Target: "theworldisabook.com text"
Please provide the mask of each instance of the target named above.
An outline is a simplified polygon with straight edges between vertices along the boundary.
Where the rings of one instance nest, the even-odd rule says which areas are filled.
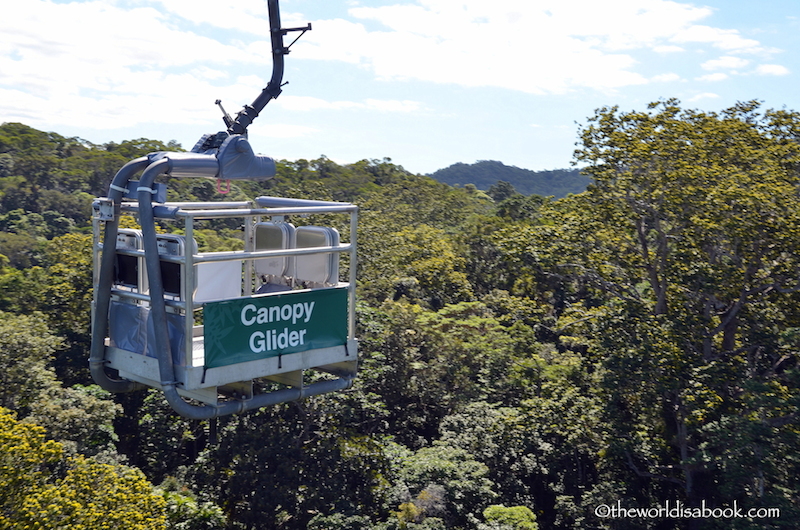
[[[732,507],[708,507],[704,499],[699,507],[693,507],[687,506],[680,501],[674,502],[666,501],[663,506],[644,508],[636,507],[632,508],[622,506],[622,501],[617,501],[614,505],[602,504],[596,507],[594,512],[597,517],[604,518],[674,518],[732,519],[736,518],[753,519],[780,518],[780,508],[757,507],[746,509],[739,506],[735,500]]]

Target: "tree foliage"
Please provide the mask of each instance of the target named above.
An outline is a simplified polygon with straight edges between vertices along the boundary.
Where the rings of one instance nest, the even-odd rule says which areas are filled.
[[[149,530],[164,528],[164,499],[156,493],[139,470],[119,465],[105,464],[78,456],[65,461],[66,469],[63,476],[59,476],[62,453],[61,443],[45,439],[44,428],[19,421],[8,411],[3,408],[0,412],[0,482],[2,486],[0,520],[0,528],[69,528],[92,529],[99,528]]]
[[[164,512],[164,499],[155,492],[140,470],[124,466],[101,463],[81,457],[74,457],[69,462],[65,477],[56,483],[47,485],[27,498],[21,511],[18,524],[34,528],[108,529],[155,530],[164,528],[166,520]]]
[[[532,171],[508,165],[495,161],[482,160],[472,164],[456,163],[446,168],[440,169],[430,175],[435,179],[453,186],[463,186],[472,184],[481,189],[491,191],[492,187],[503,186],[501,182],[510,185],[524,195],[534,195],[563,197],[571,193],[579,193],[585,190],[590,180],[576,169],[558,169],[546,171]]]
[[[52,472],[52,468],[60,459],[62,452],[61,447],[57,442],[46,440],[41,427],[17,421],[15,415],[6,409],[0,409],[0,507],[0,528],[16,528],[28,495],[42,487],[46,484]]]
[[[327,158],[278,162],[278,177],[266,183],[237,182],[226,199],[246,200],[262,194],[354,202],[359,205],[358,304],[359,376],[350,390],[209,422],[193,422],[174,416],[158,392],[111,397],[88,384],[85,364],[92,286],[86,209],[92,196],[102,194],[114,172],[131,157],[181,146],[145,139],[99,145],[10,123],[0,126],[0,359],[3,377],[0,400],[22,420],[4,415],[3,515],[46,526],[72,516],[72,525],[96,525],[84,484],[93,480],[126,513],[141,505],[150,518],[130,520],[176,528],[409,530],[792,528],[800,515],[800,413],[800,203],[798,199],[800,114],[762,109],[750,101],[716,113],[683,108],[677,100],[664,100],[638,112],[602,107],[580,128],[575,160],[590,185],[560,198],[521,194],[519,183],[487,171],[486,194],[466,180],[458,188],[407,171],[387,158],[340,165]],[[666,501],[692,507],[779,507],[780,518],[688,521],[680,518],[600,520],[594,510],[602,504],[641,507],[663,506]],[[201,222],[195,233],[201,250],[243,249],[238,224]],[[208,179],[167,179],[170,199],[216,200],[215,184]],[[329,220],[295,218],[297,225]],[[142,477],[163,485],[152,491]]]

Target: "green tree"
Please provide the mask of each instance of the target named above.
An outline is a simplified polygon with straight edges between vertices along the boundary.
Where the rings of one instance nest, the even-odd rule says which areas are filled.
[[[171,530],[217,530],[225,527],[227,521],[220,507],[210,502],[199,501],[196,497],[186,486],[182,486],[175,478],[171,477],[163,483],[158,489],[163,495],[166,504],[165,508],[167,519],[167,527]]]
[[[48,322],[42,314],[16,315],[0,312],[0,380],[0,406],[14,410],[24,421],[37,423],[45,428],[48,436],[65,444],[71,453],[79,451],[89,455],[105,451],[115,452],[116,435],[112,424],[120,410],[107,393],[96,387],[63,387],[51,365],[56,353],[64,344],[61,338],[53,334]]]
[[[507,507],[500,505],[493,505],[488,507],[483,511],[483,515],[486,521],[493,524],[488,528],[494,528],[514,530],[538,530],[538,526],[535,514],[528,508],[524,506],[519,506]]]
[[[125,444],[134,447],[130,450],[132,463],[141,469],[156,483],[161,483],[181,474],[181,470],[193,464],[198,456],[208,443],[208,422],[194,422],[176,415],[160,390],[149,389],[143,399],[125,403],[132,416],[122,419],[136,423],[125,427],[124,431],[132,440],[126,440]]]
[[[538,259],[571,280],[581,299],[566,306],[558,321],[563,339],[596,355],[608,422],[605,469],[615,468],[643,501],[681,493],[690,505],[705,501],[762,503],[769,499],[792,510],[795,503],[780,492],[794,487],[777,466],[788,447],[797,447],[797,415],[788,409],[800,399],[796,376],[797,349],[781,342],[778,330],[797,327],[797,313],[789,307],[800,276],[800,210],[797,205],[798,114],[786,111],[760,112],[757,102],[741,103],[718,114],[682,109],[675,100],[652,104],[647,112],[622,113],[616,108],[601,108],[581,132],[581,143],[575,155],[593,181],[587,193],[548,211],[537,237],[541,249],[548,233],[561,235],[554,249]],[[721,434],[729,431],[724,426],[738,425],[735,441]],[[742,454],[761,455],[749,462]],[[565,218],[564,206],[574,204]]]
[[[523,325],[504,325],[487,306],[478,302],[447,305],[436,313],[402,300],[397,302],[386,302],[378,309],[360,310],[362,371],[356,387],[381,404],[373,407],[368,413],[381,432],[395,435],[398,441],[412,448],[419,448],[438,437],[441,419],[474,401],[493,400],[519,400],[525,392],[508,376],[514,363],[526,354],[532,336]]]
[[[504,200],[497,205],[497,215],[504,218],[508,218],[519,221],[524,220],[536,221],[539,217],[539,211],[541,207],[548,199],[538,195],[523,196],[518,194],[510,197]]]
[[[47,485],[28,495],[20,512],[16,525],[26,525],[30,528],[65,528],[87,530],[102,528],[113,530],[159,530],[164,528],[166,523],[164,498],[157,493],[139,470],[125,466],[105,464],[78,456],[70,459],[65,477],[53,484]]]
[[[488,187],[487,193],[494,201],[498,203],[515,196],[520,195],[511,183],[501,180],[500,180]]]
[[[309,521],[308,530],[370,530],[376,527],[374,523],[367,517],[357,515],[347,516],[341,513],[329,515],[317,515]]]
[[[466,527],[471,516],[478,514],[496,497],[493,483],[487,478],[488,468],[483,464],[477,461],[465,450],[435,443],[432,447],[425,447],[402,458],[399,465],[395,496],[400,501],[398,517],[403,522],[420,522],[429,517],[444,520],[449,527],[458,528]]]
[[[218,444],[209,447],[200,455],[190,471],[188,480],[197,487],[199,497],[216,499],[229,521],[229,527],[255,529],[266,527],[283,527],[289,529],[305,529],[316,513],[326,517],[337,513],[367,517],[384,514],[384,498],[388,485],[386,475],[386,459],[382,439],[359,435],[342,423],[343,414],[330,403],[337,395],[263,409],[249,414],[219,420]]]
[[[444,231],[423,224],[402,229],[388,236],[383,242],[385,246],[379,251],[373,262],[361,269],[366,273],[362,276],[368,296],[381,300],[387,297],[397,299],[403,296],[410,300],[421,302],[435,309],[440,308],[446,304],[473,299],[472,289],[464,271],[465,261],[458,253],[452,240]]]
[[[47,281],[39,288],[44,299],[41,310],[47,314],[54,330],[66,339],[66,347],[60,354],[55,365],[61,379],[69,385],[89,380],[88,368],[85,361],[88,357],[88,350],[90,342],[90,325],[93,287],[92,282],[92,257],[91,236],[83,234],[68,234],[54,239],[47,244],[44,254],[44,264],[47,274]]]
[[[57,442],[45,440],[44,430],[40,426],[18,422],[13,412],[0,408],[0,528],[5,529],[18,528],[17,524],[27,495],[41,487],[50,479],[53,466],[60,460],[62,452],[61,446]]]
[[[107,151],[116,154],[122,157],[126,162],[135,158],[155,152],[168,151],[182,151],[181,146],[173,140],[166,143],[158,140],[143,138],[126,140],[119,143],[109,142],[101,146]]]
[[[57,384],[55,375],[48,365],[55,353],[62,346],[62,339],[52,334],[47,321],[41,314],[23,315],[16,315],[0,312],[0,407],[11,409],[27,413],[32,405],[41,395],[46,390]]]
[[[8,232],[4,231],[0,233],[0,254],[4,255],[8,260],[7,265],[17,269],[22,269],[29,268],[38,263],[40,258],[40,241],[35,237],[25,233]]]
[[[45,429],[32,423],[17,421],[15,413],[0,408],[0,529],[29,528],[72,528],[91,529],[95,528],[153,530],[163,528],[165,524],[163,496],[156,493],[140,471],[125,466],[105,464],[79,456],[72,457],[66,462],[62,461],[63,447],[59,442],[45,439]]]
[[[94,385],[88,386],[76,385],[72,387],[63,387],[59,384],[55,384],[43,390],[30,406],[30,414],[23,420],[45,427],[48,437],[60,442],[69,454],[80,453],[87,456],[92,456],[101,453],[116,455],[116,443],[118,439],[114,427],[114,421],[121,411],[121,406],[115,403],[109,393]]]

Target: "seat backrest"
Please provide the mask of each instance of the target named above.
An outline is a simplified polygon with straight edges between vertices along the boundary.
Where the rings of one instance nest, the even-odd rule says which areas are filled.
[[[338,283],[338,276],[339,256],[337,252],[326,252],[322,253],[297,256],[295,263],[295,280],[302,282],[309,282],[318,286],[330,286]],[[339,246],[339,234],[337,230],[331,227],[303,226],[296,229],[296,248],[323,247],[334,247]]]
[[[296,229],[291,223],[279,222],[262,222],[255,225],[255,250],[283,250],[295,248],[295,237]],[[254,260],[254,267],[257,274],[278,278],[283,278],[291,273],[292,258],[288,256],[267,257]]]
[[[178,263],[167,261],[161,259],[160,266],[163,286],[165,294],[180,298],[182,277],[181,270],[182,266]],[[185,256],[187,251],[186,246],[185,237],[181,235],[171,234],[158,234],[156,238],[159,255],[178,256]],[[197,270],[195,266],[194,282],[193,291],[197,290]],[[197,248],[197,244],[194,240],[192,252],[196,254]]]
[[[135,292],[146,294],[148,291],[148,285],[145,266],[143,258],[118,254],[117,253],[115,263],[115,274],[114,283],[119,287],[124,287]],[[143,250],[142,235],[141,230],[131,229],[119,229],[116,240],[116,249],[139,250]]]

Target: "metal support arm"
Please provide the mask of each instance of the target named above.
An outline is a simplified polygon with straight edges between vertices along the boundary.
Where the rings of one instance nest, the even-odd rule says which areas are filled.
[[[229,134],[234,135],[242,135],[246,133],[248,127],[270,101],[277,98],[282,93],[284,67],[284,55],[289,54],[289,49],[296,39],[288,46],[284,45],[283,38],[288,32],[301,31],[301,35],[307,31],[311,30],[311,23],[305,27],[293,28],[281,28],[281,24],[278,0],[268,0],[268,8],[270,23],[270,30],[272,49],[273,70],[270,81],[251,105],[245,105],[234,120],[230,123],[230,118],[224,118]]]

